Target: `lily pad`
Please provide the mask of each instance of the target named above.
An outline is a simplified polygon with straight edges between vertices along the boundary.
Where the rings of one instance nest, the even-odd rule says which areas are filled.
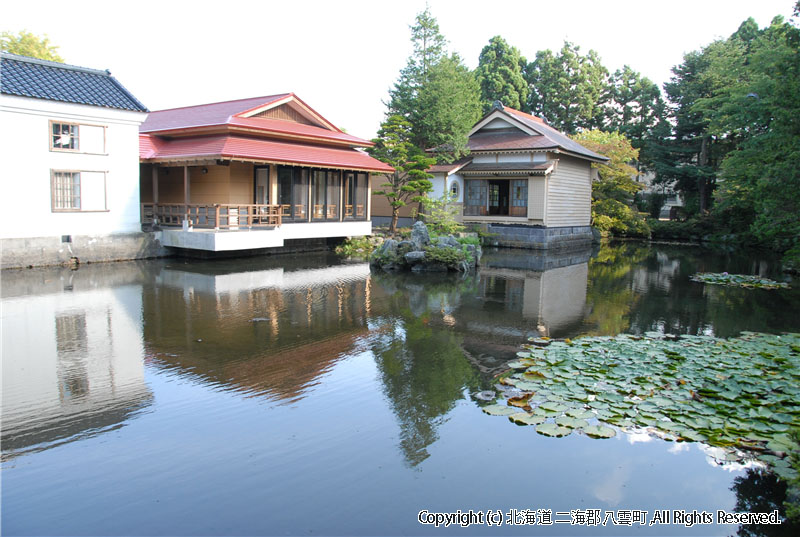
[[[730,274],[724,272],[722,273],[697,273],[689,277],[692,281],[717,285],[722,285],[748,288],[771,289],[789,288],[788,284],[784,282],[778,282],[773,280],[752,275]]]
[[[514,422],[518,424],[525,425],[537,425],[542,423],[547,419],[543,416],[536,415],[534,414],[530,414],[526,412],[521,412],[523,413],[518,413],[509,415],[509,419]]]
[[[616,436],[616,431],[609,427],[598,425],[594,425],[583,428],[583,432],[588,436],[595,438],[611,438]]]
[[[571,433],[572,429],[560,426],[554,423],[543,423],[536,426],[536,431],[541,434],[546,436],[557,437],[561,437],[569,435]]]
[[[499,416],[508,416],[515,413],[519,413],[518,409],[505,405],[497,404],[482,407],[482,411],[490,415]]]

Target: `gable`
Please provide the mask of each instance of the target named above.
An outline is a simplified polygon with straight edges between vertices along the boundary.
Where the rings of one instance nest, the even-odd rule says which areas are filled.
[[[289,94],[286,98],[268,103],[264,105],[239,112],[235,116],[248,119],[255,118],[274,119],[302,124],[338,132],[343,132],[307,105],[294,94]]]
[[[483,134],[490,133],[514,133],[519,134],[523,133],[530,136],[541,136],[539,132],[523,122],[514,117],[495,109],[477,123],[473,127],[469,134],[469,137],[479,133]]]
[[[296,123],[325,128],[319,122],[315,122],[311,120],[297,110],[293,108],[288,104],[282,104],[280,106],[262,111],[246,117],[255,118],[262,118],[282,120]]]

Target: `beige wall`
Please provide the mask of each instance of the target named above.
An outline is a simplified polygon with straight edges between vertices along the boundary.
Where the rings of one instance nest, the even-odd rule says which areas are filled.
[[[392,217],[392,208],[387,197],[383,195],[373,194],[377,190],[382,190],[381,185],[386,182],[386,178],[382,175],[370,175],[371,190],[373,193],[371,197],[371,216]],[[415,212],[418,208],[418,203],[413,203],[400,208],[399,217],[410,217],[413,209]]]
[[[531,220],[543,221],[545,216],[546,206],[546,186],[548,177],[544,176],[535,176],[529,178],[528,185],[528,219]]]
[[[545,224],[549,227],[578,226],[586,226],[590,225],[591,189],[591,167],[589,161],[560,155],[556,168],[550,176],[547,186],[546,217]]]

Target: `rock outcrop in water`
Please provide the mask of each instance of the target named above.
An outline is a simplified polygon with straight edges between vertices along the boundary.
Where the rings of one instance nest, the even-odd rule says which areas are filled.
[[[413,225],[410,239],[399,242],[388,238],[373,254],[371,258],[371,264],[387,271],[400,270],[410,270],[416,272],[437,272],[456,271],[467,272],[479,264],[482,253],[480,246],[473,244],[461,244],[454,236],[445,236],[437,237],[432,241],[426,225],[420,220]]]

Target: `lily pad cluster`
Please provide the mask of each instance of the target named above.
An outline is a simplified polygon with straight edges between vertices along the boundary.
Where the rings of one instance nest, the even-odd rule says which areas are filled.
[[[787,288],[790,286],[786,283],[751,275],[732,274],[724,273],[696,273],[689,278],[693,281],[703,283],[741,287],[747,288],[774,289]]]
[[[770,466],[780,476],[788,479],[798,476],[788,461],[787,453],[799,449],[791,435],[791,428],[800,426],[800,334],[774,335],[746,332],[735,338],[725,339],[708,336],[665,336],[659,333],[647,333],[642,336],[588,337],[563,341],[536,340],[509,365],[512,371],[500,381],[501,396],[482,410],[488,414],[508,416],[516,424],[532,425],[543,435],[561,437],[578,430],[589,437],[608,438],[615,436],[618,430],[643,430],[667,440],[697,442],[723,448],[726,460],[741,462],[758,460]]]

